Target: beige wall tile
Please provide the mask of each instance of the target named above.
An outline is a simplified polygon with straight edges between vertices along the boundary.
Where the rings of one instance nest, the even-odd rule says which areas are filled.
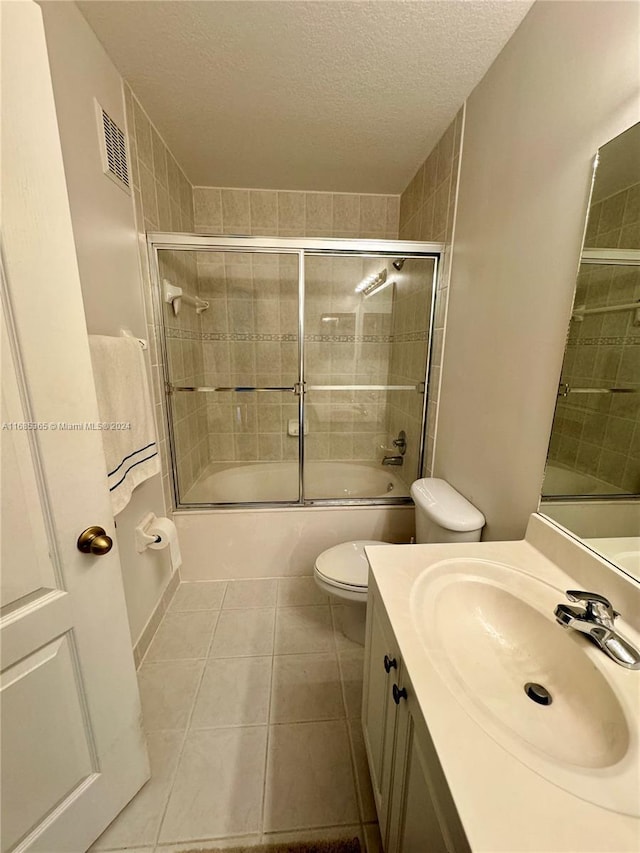
[[[249,190],[221,189],[223,225],[226,234],[233,230],[237,233],[241,230],[247,234],[250,227],[250,215]]]
[[[305,224],[305,194],[297,192],[289,192],[279,191],[277,195],[278,213],[278,231],[297,229],[304,232]]]
[[[151,128],[153,159],[153,168],[155,179],[168,191],[167,155],[165,146],[155,129]]]
[[[335,232],[344,231],[358,232],[360,228],[360,197],[356,195],[338,194],[333,195],[333,228]]]
[[[151,130],[150,122],[136,99],[134,99],[133,107],[135,138],[137,145],[137,151],[140,159],[149,169],[153,170],[153,152]]]
[[[385,231],[387,218],[387,196],[380,196],[362,195],[360,198],[360,223],[359,227],[361,232],[368,231]]]
[[[255,229],[262,229],[262,233],[271,235],[277,233],[278,221],[278,194],[274,191],[251,190],[250,195],[250,217],[252,232],[255,233]]]
[[[140,166],[141,197],[142,201],[144,219],[150,221],[156,228],[158,225],[158,210],[156,194],[156,185],[152,172],[141,161]]]
[[[331,229],[333,225],[333,195],[326,193],[305,193],[305,199],[306,211],[305,226],[306,232],[309,233],[314,230]]]
[[[194,187],[193,193],[194,207],[194,222],[196,227],[220,233],[222,232],[222,203],[221,192],[219,188],[199,187]]]

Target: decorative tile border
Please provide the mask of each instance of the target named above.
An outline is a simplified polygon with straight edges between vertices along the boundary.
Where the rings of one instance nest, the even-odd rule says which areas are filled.
[[[193,330],[183,329],[172,327],[165,327],[165,335],[167,339],[197,340],[201,340],[201,333]]]
[[[364,342],[371,343],[377,343],[386,344],[391,342],[391,335],[332,335],[310,334],[305,336],[305,342],[323,342],[360,343]]]
[[[570,346],[636,346],[640,345],[640,335],[635,336],[618,336],[596,337],[585,337],[569,336],[567,343]]]
[[[204,341],[233,342],[237,341],[248,342],[261,342],[265,341],[286,342],[296,342],[299,337],[295,334],[230,333],[213,333],[168,327],[166,331],[166,338],[173,339]],[[374,343],[383,344],[427,341],[428,337],[427,331],[415,331],[393,335],[331,335],[311,334],[305,335],[305,342],[332,343]]]
[[[428,332],[425,330],[390,335],[390,340],[392,343],[417,342],[428,341]]]

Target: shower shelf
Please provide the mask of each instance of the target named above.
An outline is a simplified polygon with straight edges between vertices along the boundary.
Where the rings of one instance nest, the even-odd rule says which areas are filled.
[[[586,315],[594,315],[611,313],[632,310],[636,312],[633,325],[640,324],[640,299],[635,302],[609,306],[605,306],[593,308],[587,308],[583,305],[573,309],[571,319],[581,323]]]
[[[209,308],[209,302],[185,293],[182,288],[174,285],[166,279],[163,279],[163,287],[164,301],[171,305],[174,313],[177,317],[182,303],[195,307],[196,313],[200,314]]]
[[[640,393],[640,388],[574,388],[564,383],[559,386],[558,393],[558,397],[566,397],[570,394],[635,394]]]

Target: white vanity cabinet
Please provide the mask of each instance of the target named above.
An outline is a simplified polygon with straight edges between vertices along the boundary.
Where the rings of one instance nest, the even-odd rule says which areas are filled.
[[[365,655],[363,711],[363,730],[381,832],[385,853],[467,853],[469,849],[426,725],[414,694],[408,674],[403,667],[395,637],[373,578],[370,576]]]

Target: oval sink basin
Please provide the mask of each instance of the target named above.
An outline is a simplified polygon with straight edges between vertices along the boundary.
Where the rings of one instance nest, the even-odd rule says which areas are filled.
[[[481,560],[446,560],[422,572],[411,592],[411,610],[414,624],[438,674],[471,717],[504,748],[528,766],[561,787],[596,804],[628,814],[640,814],[637,792],[638,776],[636,739],[628,711],[607,670],[617,665],[580,636],[556,624],[553,612],[556,604],[564,600],[564,592],[510,566]],[[624,777],[633,790],[624,791]],[[622,673],[637,678],[638,673]]]

